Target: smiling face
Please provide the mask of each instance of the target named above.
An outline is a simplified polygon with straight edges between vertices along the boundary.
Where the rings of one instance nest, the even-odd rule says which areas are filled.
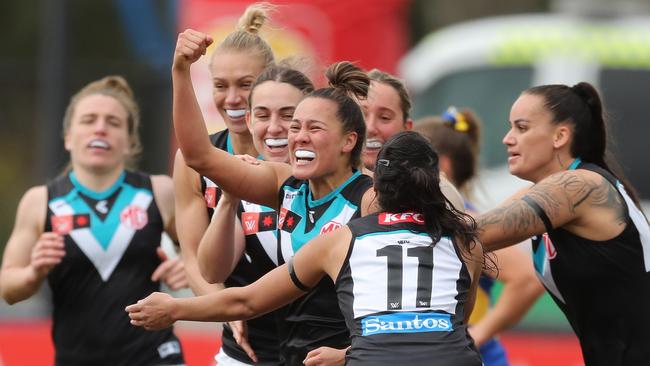
[[[288,137],[290,154],[290,160],[293,170],[293,176],[299,179],[312,179],[322,177],[336,172],[341,169],[350,169],[350,154],[356,143],[356,132],[343,133],[342,124],[337,115],[337,105],[332,101],[323,98],[309,97],[302,100],[298,105],[294,113],[293,119],[290,125]]]
[[[213,57],[210,69],[212,75],[213,87],[213,98],[216,109],[223,119],[228,129],[234,133],[249,133],[245,121],[245,114],[248,107],[248,97],[252,85],[257,77],[263,70],[264,66],[262,61],[252,53],[246,52],[227,50],[222,50],[220,54]]]
[[[508,165],[510,173],[520,178],[531,181],[536,182],[558,170],[555,156],[557,152],[558,131],[566,127],[552,122],[554,117],[545,106],[545,99],[541,96],[529,94],[522,94],[512,106],[510,114],[510,129],[504,137],[502,142],[507,146],[508,158]]]
[[[391,86],[382,82],[372,81],[370,87],[367,99],[360,102],[365,118],[367,130],[366,136],[367,136],[365,147],[363,151],[362,158],[364,165],[367,169],[373,170],[378,153],[385,142],[397,133],[411,128],[412,124],[411,120],[404,121],[404,113],[401,106],[400,98],[396,90]]]
[[[80,99],[76,105],[70,121],[70,125],[64,137],[65,147],[70,153],[73,169],[83,168],[98,171],[109,171],[115,169],[123,169],[130,152],[130,147],[128,127],[128,114],[125,108],[115,98],[100,94],[91,94]]]
[[[257,151],[261,153],[266,161],[289,162],[288,132],[296,107],[304,95],[300,90],[290,84],[273,81],[265,81],[255,87],[251,102],[251,110],[249,118],[249,125]]]

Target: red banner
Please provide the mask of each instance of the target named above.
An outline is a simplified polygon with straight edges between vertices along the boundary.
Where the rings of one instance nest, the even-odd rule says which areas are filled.
[[[357,62],[364,69],[378,68],[390,72],[394,72],[398,61],[407,49],[407,13],[409,0],[379,0],[375,1],[357,0],[318,0],[304,1],[279,0],[271,2],[279,6],[270,14],[271,22],[263,27],[261,35],[272,47],[278,60],[291,56],[304,57],[314,63],[312,75],[319,82],[324,66],[335,61],[346,60]],[[189,27],[212,35],[216,44],[235,29],[237,21],[251,1],[181,0],[179,11],[179,27],[181,31]],[[208,57],[204,57],[191,69],[196,92],[210,132],[214,132],[224,127],[213,105],[211,91],[211,80],[208,68]]]

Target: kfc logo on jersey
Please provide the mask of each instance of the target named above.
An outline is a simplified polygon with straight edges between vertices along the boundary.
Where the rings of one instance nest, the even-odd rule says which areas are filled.
[[[140,207],[133,205],[128,206],[121,212],[120,217],[121,223],[127,227],[136,230],[142,229],[148,222],[148,216],[146,211]]]
[[[333,231],[343,226],[339,223],[334,221],[330,221],[324,225],[323,226],[320,231],[320,235]]]
[[[204,194],[204,198],[206,203],[206,206],[210,208],[215,208],[217,203],[217,187],[206,187]]]
[[[382,225],[392,225],[390,224],[409,222],[419,224],[421,225],[424,224],[424,218],[422,214],[410,212],[400,213],[395,214],[391,213],[381,213],[378,217],[378,223]]]
[[[557,252],[550,238],[546,232],[542,236],[543,241],[545,246],[546,252],[548,256],[548,260],[553,259],[557,256]]]

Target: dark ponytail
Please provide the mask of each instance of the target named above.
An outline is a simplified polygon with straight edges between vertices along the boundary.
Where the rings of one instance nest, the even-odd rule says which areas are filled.
[[[619,179],[634,202],[639,205],[638,196],[633,188],[618,169],[612,169],[609,165],[614,165],[607,147],[607,130],[606,115],[600,95],[592,84],[585,82],[581,82],[571,87],[559,84],[538,86],[527,89],[524,94],[538,95],[545,99],[545,106],[553,116],[553,123],[557,124],[567,122],[573,126],[573,137],[570,148],[571,155],[585,162],[592,163],[606,170]]]
[[[440,190],[440,185],[438,162],[438,156],[429,143],[423,136],[416,132],[410,131],[404,131],[393,136],[380,150],[375,167],[374,184],[378,196],[377,200],[382,210],[393,213],[412,211],[418,212],[424,216],[425,226],[434,243],[438,242],[442,236],[448,236],[460,239],[459,246],[466,254],[477,239],[475,221],[468,215],[454,209]]]

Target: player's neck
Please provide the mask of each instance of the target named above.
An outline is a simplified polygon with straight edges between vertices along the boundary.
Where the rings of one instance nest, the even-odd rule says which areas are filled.
[[[74,173],[76,178],[80,184],[89,189],[96,192],[102,192],[110,188],[118,180],[124,169],[114,169],[107,171],[91,171],[84,169],[74,169]]]
[[[252,136],[248,133],[232,133],[231,131],[230,136],[233,149],[235,154],[240,155],[247,154],[251,156],[256,157],[258,153],[254,146]]]

